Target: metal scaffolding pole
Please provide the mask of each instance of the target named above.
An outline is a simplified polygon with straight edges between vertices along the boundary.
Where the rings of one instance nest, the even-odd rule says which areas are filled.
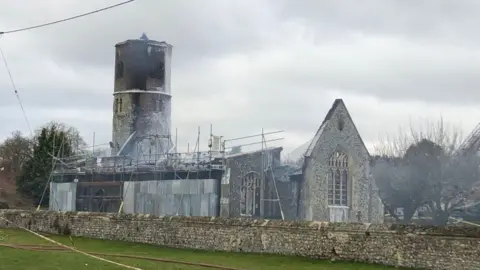
[[[275,176],[273,170],[271,162],[268,162],[268,168],[266,168],[266,170],[267,172],[269,168],[270,170],[274,187],[276,196],[276,199],[272,199],[271,201],[277,201],[279,206],[279,209],[281,214],[282,220],[285,220],[283,209],[279,195]],[[265,145],[265,149],[269,149],[267,147],[265,136],[263,134],[263,128],[262,131],[262,165],[263,163],[264,156],[263,151],[264,148],[263,145]],[[265,173],[263,165],[262,166],[262,176]],[[272,161],[273,163],[273,158]]]

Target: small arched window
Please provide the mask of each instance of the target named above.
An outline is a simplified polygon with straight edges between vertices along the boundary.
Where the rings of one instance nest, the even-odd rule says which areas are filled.
[[[337,127],[339,131],[342,131],[344,128],[345,123],[343,117],[342,119],[341,117],[337,119]]]
[[[117,113],[118,113],[119,98],[115,98],[114,105],[114,112]]]

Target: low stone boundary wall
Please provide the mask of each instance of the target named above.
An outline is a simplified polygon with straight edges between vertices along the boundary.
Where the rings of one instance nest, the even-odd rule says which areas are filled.
[[[168,247],[240,252],[247,252],[302,256],[313,258],[355,261],[388,265],[426,269],[480,269],[480,229],[468,227],[449,227],[441,228],[435,227],[349,223],[300,222],[274,220],[259,220],[201,217],[155,217],[147,215],[120,215],[109,213],[66,212],[11,210],[0,210],[0,216],[12,222],[0,221],[0,228],[23,226],[35,231],[110,240],[119,240],[160,245]]]

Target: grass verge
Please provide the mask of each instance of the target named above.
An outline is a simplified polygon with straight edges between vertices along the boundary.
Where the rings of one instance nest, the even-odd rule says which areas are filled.
[[[110,241],[91,239],[79,237],[72,237],[75,248],[87,252],[96,252],[143,256],[199,263],[203,263],[219,265],[241,269],[258,270],[314,269],[331,270],[335,269],[354,270],[394,269],[384,266],[337,262],[333,263],[329,261],[313,260],[297,257],[292,257],[256,254],[240,253],[214,252],[180,249],[174,249],[144,244],[140,244],[118,241]],[[0,270],[21,269],[49,270],[54,269],[64,269],[68,270],[89,269],[114,270],[123,268],[94,259],[81,254],[62,251],[29,251],[0,247]],[[49,242],[23,230],[11,229],[0,229],[0,243],[6,244],[43,245],[54,245]],[[164,263],[133,259],[106,257],[107,259],[148,270],[158,269],[165,270],[176,270],[209,269],[203,267]],[[53,239],[68,246],[72,245],[68,237],[55,235],[48,235]]]

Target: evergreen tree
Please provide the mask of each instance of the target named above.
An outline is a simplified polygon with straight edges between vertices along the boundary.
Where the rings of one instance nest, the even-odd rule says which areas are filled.
[[[46,187],[47,189],[43,199],[41,202],[42,206],[49,204],[49,187],[47,186],[54,162],[54,158],[63,158],[71,156],[73,152],[71,133],[64,129],[62,125],[52,123],[42,128],[33,141],[33,152],[31,157],[27,159],[22,167],[22,176],[17,178],[17,191],[33,199],[36,204],[40,203],[41,198]]]

